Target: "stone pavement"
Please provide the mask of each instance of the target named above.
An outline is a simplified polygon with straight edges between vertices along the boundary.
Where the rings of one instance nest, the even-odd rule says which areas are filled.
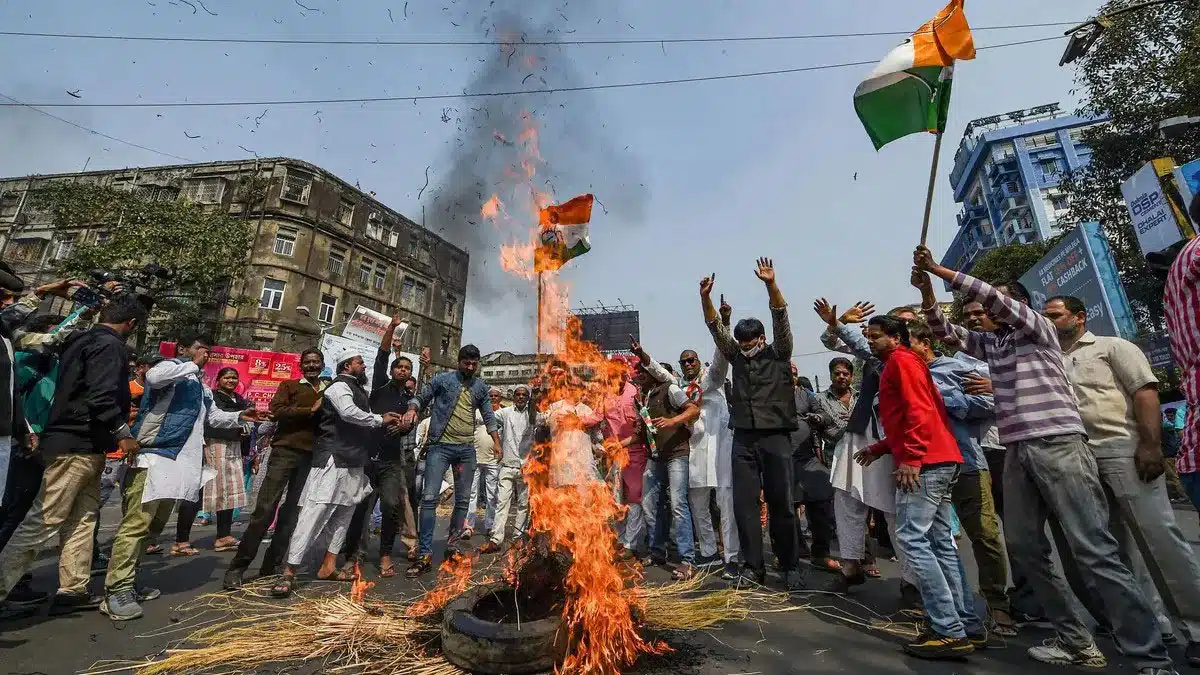
[[[782,675],[788,673],[849,673],[947,675],[952,673],[1040,675],[1059,672],[1063,669],[1038,664],[1025,657],[1024,648],[1050,636],[1048,631],[1031,630],[1007,646],[977,654],[965,663],[930,663],[909,658],[900,653],[900,639],[856,622],[871,623],[873,611],[884,616],[898,609],[898,571],[893,563],[882,562],[885,579],[855,590],[852,601],[817,592],[796,595],[793,602],[810,608],[766,615],[757,620],[727,624],[714,631],[662,636],[677,650],[670,656],[643,659],[630,673],[690,673],[696,675]],[[206,552],[191,558],[150,557],[143,566],[141,580],[162,590],[163,597],[145,604],[145,618],[125,624],[115,624],[97,612],[53,619],[44,613],[30,619],[0,625],[0,675],[67,675],[85,672],[98,662],[110,659],[141,659],[160,651],[181,635],[149,636],[172,627],[175,606],[203,594],[219,591],[221,577],[231,555],[211,552],[215,528],[195,526],[193,543]],[[363,572],[377,584],[370,594],[409,595],[419,587],[402,576],[376,580],[378,571],[372,562]],[[47,553],[35,569],[35,587],[51,590],[56,583],[55,558]],[[1109,672],[1134,673],[1134,668],[1122,659],[1111,642],[1101,640],[1100,647],[1110,658]],[[1188,538],[1195,542],[1200,528],[1194,511],[1182,508],[1176,512]],[[116,507],[107,507],[102,515],[102,542],[110,539],[120,513]],[[262,673],[320,673],[319,665],[263,668]],[[810,588],[825,587],[831,577],[814,571],[809,576]],[[653,582],[667,581],[668,573],[654,568],[646,576]],[[974,576],[974,563],[969,558],[969,546],[964,546],[969,575]],[[167,544],[174,537],[172,527],[162,537]],[[829,614],[857,617],[852,621],[833,618]],[[92,580],[96,591],[101,590],[101,579]],[[235,523],[235,537],[242,526]]]

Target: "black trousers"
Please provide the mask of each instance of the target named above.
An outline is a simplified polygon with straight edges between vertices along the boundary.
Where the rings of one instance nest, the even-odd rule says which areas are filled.
[[[765,572],[762,530],[760,518],[759,495],[763,494],[768,510],[768,525],[774,551],[780,563],[781,571],[786,573],[798,566],[797,522],[793,501],[793,471],[792,450],[789,434],[785,431],[763,431],[734,429],[732,460],[732,475],[735,519],[738,526],[740,543],[747,566],[757,572]]]
[[[823,501],[804,502],[806,517],[812,537],[810,555],[813,560],[817,560],[829,558],[836,529],[834,515],[833,500],[821,500]],[[797,532],[800,528],[800,523],[797,519]],[[798,545],[802,544],[802,540],[798,539]]]
[[[203,489],[198,500],[194,502],[180,501],[177,514],[177,526],[176,543],[189,543],[192,527],[197,516],[201,510],[203,499]],[[218,511],[215,515],[218,539],[231,536],[233,516],[233,509]]]
[[[4,494],[0,506],[0,552],[4,549],[17,528],[26,517],[40,490],[45,467],[43,460],[39,457],[27,457],[15,452],[10,459]]]
[[[266,475],[263,480],[250,521],[240,543],[238,550],[230,564],[230,569],[243,571],[249,568],[275,515],[281,499],[284,505],[279,510],[275,533],[262,564],[261,570],[263,575],[277,574],[280,563],[286,554],[288,545],[298,517],[298,503],[310,469],[312,456],[310,452],[275,445],[266,466]]]

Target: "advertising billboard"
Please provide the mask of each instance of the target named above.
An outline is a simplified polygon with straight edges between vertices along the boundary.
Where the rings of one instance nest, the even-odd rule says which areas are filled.
[[[1143,255],[1162,251],[1184,238],[1174,211],[1160,182],[1158,172],[1153,163],[1147,163],[1122,185],[1122,193],[1131,217],[1133,228]]]
[[[232,367],[239,373],[239,384],[236,391],[261,410],[266,410],[280,383],[287,380],[300,378],[300,354],[253,350],[215,345],[211,348],[209,359],[203,371],[202,381],[211,388],[216,388],[215,377],[222,368]],[[162,342],[159,346],[159,353],[166,357],[174,357],[176,342]]]
[[[1088,329],[1097,335],[1117,336],[1132,340],[1136,335],[1136,328],[1125,292],[1119,281],[1114,260],[1098,223],[1083,223],[1067,234],[1065,238],[1027,272],[1020,280],[1030,292],[1032,306],[1040,312],[1048,298],[1056,296],[1073,296],[1079,298],[1087,308]]]
[[[581,323],[581,333],[582,339],[597,345],[601,351],[612,352],[629,350],[631,336],[640,341],[640,316],[637,310],[616,311],[581,313],[576,315]]]

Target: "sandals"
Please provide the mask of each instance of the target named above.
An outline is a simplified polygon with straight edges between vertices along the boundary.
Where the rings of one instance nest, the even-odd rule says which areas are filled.
[[[343,569],[335,571],[335,573],[327,577],[316,576],[317,580],[322,581],[329,582],[348,583],[353,582],[355,578],[353,574]]]
[[[389,558],[389,562],[385,567],[381,560],[380,567],[380,578],[390,578],[396,576],[396,568],[394,563]]]
[[[429,572],[432,568],[432,560],[430,555],[421,555],[406,569],[406,578],[413,579],[421,576]]]
[[[186,557],[199,555],[200,551],[196,548],[192,547],[190,543],[177,543],[172,546],[169,555],[172,557]]]
[[[145,555],[160,555],[164,553],[164,547],[160,544],[151,544],[146,547],[145,551]]]
[[[296,585],[296,578],[294,575],[286,574],[280,578],[279,582],[272,586],[270,592],[272,597],[277,598],[286,598],[290,596],[294,590]]]
[[[826,557],[824,558],[815,558],[810,561],[812,567],[820,571],[833,573],[841,571],[841,564],[836,560]]]
[[[877,566],[873,564],[864,566],[863,571],[864,575],[869,578],[874,579],[881,579],[882,576],[881,572]]]
[[[240,545],[240,540],[232,537],[222,539],[218,539],[214,544],[214,552],[221,552],[236,551]]]

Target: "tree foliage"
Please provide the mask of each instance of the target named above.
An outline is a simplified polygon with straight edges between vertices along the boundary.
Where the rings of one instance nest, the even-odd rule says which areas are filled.
[[[156,281],[157,298],[152,319],[158,337],[171,338],[188,331],[201,330],[214,334],[224,306],[244,302],[249,299],[227,297],[231,280],[241,273],[255,233],[250,221],[230,215],[226,210],[209,208],[179,200],[151,200],[126,191],[88,183],[53,182],[38,188],[35,197],[38,210],[49,214],[56,232],[75,231],[84,227],[107,235],[78,243],[66,258],[53,263],[59,276],[84,279],[92,270],[108,270],[119,277],[131,275],[148,263],[157,263],[170,273],[170,279]]]
[[[997,247],[989,250],[981,256],[971,268],[971,275],[991,284],[995,284],[1017,280],[1036,264],[1059,241],[1060,237],[1046,241]],[[951,320],[961,324],[964,318],[962,312],[963,301],[961,295],[956,293],[951,313]]]
[[[1162,324],[1162,285],[1146,268],[1119,187],[1149,160],[1173,156],[1179,163],[1200,157],[1200,128],[1194,128],[1177,138],[1163,140],[1158,130],[1158,122],[1175,116],[1200,114],[1200,6],[1192,2],[1171,2],[1155,7],[1133,11],[1115,18],[1089,53],[1078,61],[1076,80],[1081,100],[1080,115],[1109,119],[1107,123],[1086,129],[1082,141],[1094,151],[1089,166],[1071,174],[1061,186],[1070,199],[1070,219],[1076,222],[1095,221],[1104,226],[1122,280],[1141,330],[1157,330]],[[1109,0],[1101,11],[1107,13],[1127,5],[1125,0]]]

